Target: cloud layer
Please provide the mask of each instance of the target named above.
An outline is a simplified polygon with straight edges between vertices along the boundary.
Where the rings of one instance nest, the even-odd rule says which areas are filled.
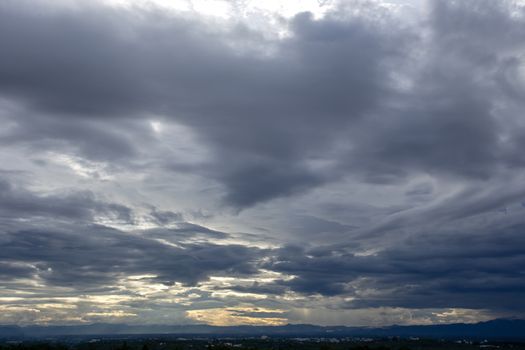
[[[297,11],[293,16],[231,5],[230,17],[218,18],[193,11],[165,10],[153,3],[119,6],[101,2],[7,1],[0,4],[0,135],[0,310],[2,323],[43,323],[113,321],[164,323],[218,322],[216,315],[223,315],[227,323],[276,324],[287,322],[366,324],[451,322],[524,315],[523,286],[525,267],[523,157],[525,126],[522,116],[525,92],[525,7],[517,1],[359,1],[330,3],[322,14]]]

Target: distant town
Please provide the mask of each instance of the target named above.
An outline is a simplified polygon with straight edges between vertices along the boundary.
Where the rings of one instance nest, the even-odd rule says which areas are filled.
[[[245,350],[456,350],[507,349],[518,350],[525,349],[525,341],[499,341],[460,339],[427,339],[416,337],[393,337],[379,338],[357,337],[334,338],[318,337],[295,338],[271,337],[267,336],[240,338],[224,337],[200,337],[190,338],[162,336],[145,336],[130,335],[126,336],[102,337],[87,338],[83,337],[71,337],[10,341],[0,342],[0,350],[236,350],[240,349]]]

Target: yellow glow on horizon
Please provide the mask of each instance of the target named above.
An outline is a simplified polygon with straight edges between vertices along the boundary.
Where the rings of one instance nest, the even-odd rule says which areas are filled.
[[[274,326],[287,324],[288,320],[284,317],[256,317],[257,313],[265,314],[268,313],[284,314],[285,310],[254,307],[245,307],[219,308],[204,309],[194,310],[190,310],[186,312],[187,317],[193,320],[215,326],[249,325],[270,325]],[[252,314],[255,316],[245,315],[242,313]]]
[[[215,291],[211,293],[212,297],[224,298],[231,297],[243,298],[262,299],[266,299],[269,297],[268,296],[264,294],[252,293],[246,293],[233,291],[229,290],[224,290],[226,291]]]
[[[120,310],[116,310],[114,311],[94,312],[90,312],[86,313],[86,316],[91,317],[113,317],[117,318],[130,317],[135,317],[138,315],[137,314]]]

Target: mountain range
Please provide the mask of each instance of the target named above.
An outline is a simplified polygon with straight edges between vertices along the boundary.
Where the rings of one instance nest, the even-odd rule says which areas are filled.
[[[386,337],[392,336],[407,337],[442,338],[497,339],[506,340],[525,340],[525,320],[513,319],[499,319],[490,321],[468,324],[464,323],[431,325],[420,325],[402,326],[396,325],[376,328],[368,327],[322,326],[299,324],[291,324],[280,326],[221,326],[199,325],[143,325],[109,324],[100,323],[84,325],[52,326],[30,326],[0,325],[0,338],[7,339],[14,339],[68,336],[100,336],[161,334],[174,336],[199,337],[205,336],[218,337],[224,336],[235,337],[265,336],[274,337]]]

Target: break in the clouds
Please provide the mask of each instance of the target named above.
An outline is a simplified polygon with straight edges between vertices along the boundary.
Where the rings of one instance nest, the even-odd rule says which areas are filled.
[[[435,323],[525,316],[525,175],[525,117],[525,7],[521,1],[386,1],[294,1],[262,5],[249,1],[6,1],[0,4],[0,300],[0,322],[23,324],[83,323],[88,322],[250,324],[311,323],[324,324],[377,325],[396,323]]]

